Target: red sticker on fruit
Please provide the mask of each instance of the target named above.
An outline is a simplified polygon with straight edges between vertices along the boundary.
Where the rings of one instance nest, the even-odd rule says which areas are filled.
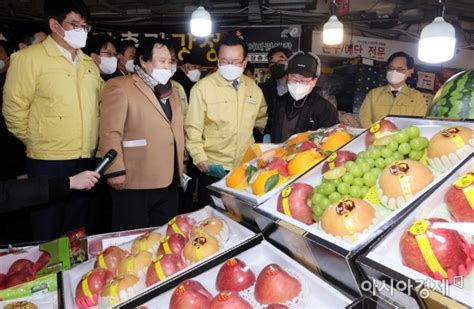
[[[273,276],[279,273],[279,271],[276,267],[272,266],[270,266],[269,268],[268,266],[267,273],[267,274]]]
[[[336,212],[338,215],[345,216],[351,212],[355,207],[355,205],[354,201],[349,199],[346,199],[342,201],[336,206]]]
[[[452,139],[458,148],[460,148],[464,146],[465,144],[463,138],[458,135],[459,131],[459,129],[455,127],[451,127],[441,132],[442,136]]]
[[[392,175],[397,176],[404,176],[409,169],[409,165],[407,163],[401,162],[395,162],[394,164],[390,166],[389,170]]]

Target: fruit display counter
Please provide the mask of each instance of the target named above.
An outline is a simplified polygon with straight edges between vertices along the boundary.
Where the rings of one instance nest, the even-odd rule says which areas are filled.
[[[262,153],[254,159],[244,163],[230,171],[227,176],[209,187],[212,192],[214,204],[230,214],[234,218],[254,226],[259,227],[254,221],[250,209],[269,199],[276,194],[285,186],[293,182],[310,169],[319,163],[329,154],[349,142],[357,132],[343,125],[337,125],[330,128],[296,134],[291,137],[285,142]]]
[[[139,308],[168,308],[173,309],[194,308],[227,309],[294,308],[344,308],[352,303],[352,300],[313,274],[266,241],[262,241],[261,243],[239,254],[196,277],[181,282],[177,282],[177,286],[144,304]]]
[[[444,184],[431,194],[409,215],[397,226],[375,244],[368,253],[358,258],[358,262],[367,277],[366,289],[385,298],[389,297],[398,304],[411,304],[410,308],[421,308],[428,305],[449,308],[462,305],[470,308],[474,307],[474,273],[472,269],[474,262],[474,155],[472,155],[447,178]],[[389,290],[378,289],[382,285],[398,290],[397,297],[390,297]]]
[[[66,308],[85,308],[97,306],[101,308],[115,307],[154,291],[171,280],[191,271],[202,265],[212,263],[215,259],[225,256],[234,249],[257,237],[254,233],[226,217],[210,207],[206,207],[198,211],[184,215],[177,216],[166,225],[155,229],[119,246],[111,246],[106,248],[97,256],[82,264],[62,273],[64,304]]]
[[[449,172],[474,150],[474,123],[450,121],[443,121],[398,117],[388,117],[343,147],[333,155],[267,201],[254,209],[256,220],[262,230],[271,229],[268,237],[290,251],[296,259],[304,260],[309,267],[321,273],[323,277],[337,285],[344,286],[348,292],[358,295],[363,294],[360,285],[363,277],[355,263],[355,257],[366,249],[376,238],[396,224],[422,200],[425,194],[437,188]]]

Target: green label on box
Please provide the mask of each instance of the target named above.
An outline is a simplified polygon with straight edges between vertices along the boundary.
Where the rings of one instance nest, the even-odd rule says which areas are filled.
[[[54,291],[56,291],[58,287],[57,284],[57,275],[58,274],[54,273],[49,275],[38,278],[33,281],[27,282],[18,286],[3,290],[0,291],[0,300],[7,300],[19,298],[28,296],[40,293],[44,293]]]

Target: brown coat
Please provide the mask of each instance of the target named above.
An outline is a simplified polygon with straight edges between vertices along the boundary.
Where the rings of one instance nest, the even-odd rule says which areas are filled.
[[[169,186],[173,178],[174,164],[174,147],[176,142],[176,147],[180,178],[183,171],[184,141],[183,118],[179,96],[174,88],[169,100],[172,110],[172,122],[169,122],[158,100],[152,90],[136,74],[119,77],[110,80],[106,83],[102,94],[101,103],[100,136],[99,143],[100,151],[103,155],[110,149],[115,149],[119,154],[110,166],[106,169],[105,176],[110,177],[126,174],[126,189],[148,189],[163,188]]]

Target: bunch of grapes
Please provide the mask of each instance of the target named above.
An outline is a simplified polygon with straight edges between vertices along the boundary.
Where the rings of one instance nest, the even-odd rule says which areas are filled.
[[[314,219],[319,222],[324,210],[332,203],[346,197],[361,198],[365,198],[371,187],[375,186],[378,178],[384,168],[391,163],[405,159],[409,159],[418,161],[423,157],[428,143],[428,139],[420,136],[420,131],[418,127],[412,125],[390,136],[378,140],[365,151],[359,152],[355,161],[348,161],[342,166],[336,168],[325,173],[323,177],[322,183],[314,188],[311,203],[312,210]]]

